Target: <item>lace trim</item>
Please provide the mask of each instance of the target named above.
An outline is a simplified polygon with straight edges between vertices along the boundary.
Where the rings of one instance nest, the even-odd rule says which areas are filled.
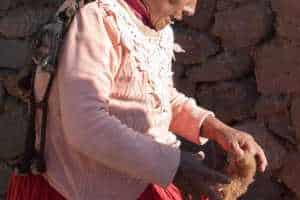
[[[100,5],[109,10],[115,13],[117,26],[120,32],[122,42],[131,52],[133,56],[136,60],[140,69],[146,72],[151,82],[152,89],[145,91],[152,94],[156,96],[160,100],[160,104],[159,108],[161,112],[167,112],[169,105],[169,95],[164,91],[172,78],[173,72],[171,71],[172,59],[174,56],[173,52],[174,46],[174,38],[172,28],[168,26],[160,31],[159,31],[157,35],[153,36],[146,35],[138,26],[134,21],[126,9],[115,0],[99,0]]]

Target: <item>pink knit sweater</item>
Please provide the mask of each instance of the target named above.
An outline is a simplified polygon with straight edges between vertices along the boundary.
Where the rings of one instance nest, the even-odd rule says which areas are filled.
[[[98,0],[87,5],[79,11],[72,23],[59,58],[59,70],[51,91],[49,102],[49,112],[46,142],[46,153],[47,171],[44,176],[52,186],[66,198],[72,200],[136,200],[149,183],[155,183],[164,187],[171,183],[178,167],[180,155],[178,148],[178,141],[174,133],[178,134],[195,143],[200,144],[200,127],[206,116],[214,113],[196,105],[195,101],[178,92],[173,86],[172,79],[171,66],[173,51],[173,33],[170,27],[158,32],[151,29],[138,20],[130,8],[121,0]],[[41,99],[47,75],[39,70],[36,75],[35,86],[36,98]],[[36,119],[36,128],[40,129],[39,112]]]

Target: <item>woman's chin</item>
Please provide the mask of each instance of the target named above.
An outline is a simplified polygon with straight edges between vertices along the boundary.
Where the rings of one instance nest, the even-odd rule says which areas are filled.
[[[154,23],[154,26],[155,30],[159,31],[160,30],[164,29],[167,25],[172,24],[172,22],[170,18],[163,18],[161,19],[156,21],[156,23]]]

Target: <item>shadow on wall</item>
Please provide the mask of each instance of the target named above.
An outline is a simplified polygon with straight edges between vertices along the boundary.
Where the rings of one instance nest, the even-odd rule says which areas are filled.
[[[231,125],[246,128],[266,150],[270,165],[267,173],[257,176],[256,181],[250,188],[249,192],[241,199],[286,200],[295,200],[300,198],[300,185],[299,181],[300,163],[298,147],[300,143],[300,99],[299,92],[300,72],[299,68],[300,58],[298,54],[300,41],[300,3],[296,0],[200,0],[196,15],[185,20],[175,25],[175,35],[176,41],[186,51],[185,55],[176,54],[177,59],[174,65],[176,87],[185,93],[196,98],[200,105],[214,111],[217,117]],[[61,4],[63,0],[42,0],[37,2],[32,0],[1,0],[0,5],[0,109],[1,113],[0,126],[6,127],[6,120],[1,120],[10,114],[4,110],[6,102],[14,102],[12,95],[18,97],[19,93],[15,83],[16,75],[30,59],[30,49],[29,39],[39,26],[45,22],[52,14],[56,7]],[[18,124],[23,116],[9,120],[9,124]],[[1,173],[0,181],[4,187],[6,180],[5,175]],[[18,111],[19,104],[10,103]]]

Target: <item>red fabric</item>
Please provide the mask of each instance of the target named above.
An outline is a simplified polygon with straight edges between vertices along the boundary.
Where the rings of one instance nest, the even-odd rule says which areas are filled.
[[[23,176],[17,176],[13,174],[12,173],[10,180],[9,186],[8,188],[6,200],[65,200],[65,198],[59,194],[56,190],[54,190],[42,176],[33,175]]]
[[[32,175],[26,176],[17,176],[12,174],[8,188],[6,200],[65,200],[65,198],[59,194],[56,190],[51,187],[45,179],[41,176]],[[138,200],[183,200],[180,191],[172,184],[165,189],[151,183],[139,198]]]
[[[150,184],[142,194],[138,200],[184,200],[184,198],[181,191],[173,184],[171,184],[166,188],[165,189],[159,186],[154,184]],[[208,200],[210,199],[203,196],[198,200]],[[188,200],[197,200],[190,197]]]
[[[151,184],[147,187],[147,188],[142,194],[138,200],[183,200],[183,197],[181,193],[177,187],[175,185],[171,184],[165,189],[164,189],[157,185]]]
[[[6,200],[67,200],[56,191],[56,190],[51,187],[45,179],[41,176],[34,175],[24,176],[17,176],[12,174],[10,181],[8,190]],[[157,185],[150,184],[138,199],[139,200],[183,200],[182,194],[179,190],[175,185],[171,184],[165,189]],[[210,200],[205,198],[200,199],[203,200]]]
[[[12,174],[9,185],[7,193],[6,200],[67,200],[56,191],[56,190],[52,188],[46,180],[41,176],[32,175],[26,176],[17,176]],[[165,189],[159,186],[154,184],[150,184],[138,199],[139,200],[183,200],[182,194],[179,190],[175,185],[171,184]],[[203,198],[200,200],[208,200],[207,198]]]
[[[147,10],[143,3],[142,4],[141,0],[125,0],[130,7],[135,11],[136,16],[142,20],[144,24],[152,28],[153,28],[152,24],[151,26],[150,15]]]
[[[45,179],[41,176],[32,175],[26,176],[17,176],[12,174],[8,188],[6,200],[65,200],[65,198],[59,194],[56,190],[51,187]],[[151,184],[147,188],[139,198],[138,200],[183,200],[180,191],[172,184],[165,189],[162,188],[156,185]]]

